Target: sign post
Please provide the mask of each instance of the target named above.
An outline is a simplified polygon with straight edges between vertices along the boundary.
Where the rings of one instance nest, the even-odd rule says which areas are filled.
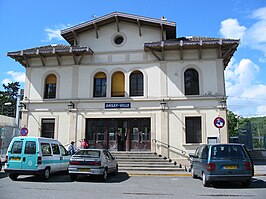
[[[217,129],[218,128],[219,133],[218,137],[219,141],[219,143],[221,143],[220,136],[220,129],[224,127],[225,123],[225,121],[221,116],[220,118],[219,116],[215,118],[214,121],[214,125]]]

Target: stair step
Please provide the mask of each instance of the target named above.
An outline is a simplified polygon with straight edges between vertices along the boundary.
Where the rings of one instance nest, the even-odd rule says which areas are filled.
[[[184,167],[180,168],[179,165],[174,165],[174,163],[162,157],[149,151],[111,151],[112,155],[116,158],[119,167],[119,171],[131,172],[138,173],[146,174],[157,173],[169,173],[184,172],[185,168]]]
[[[185,171],[185,169],[183,168],[158,168],[142,167],[124,167],[120,168],[119,166],[119,171],[128,171],[126,170],[133,171]]]

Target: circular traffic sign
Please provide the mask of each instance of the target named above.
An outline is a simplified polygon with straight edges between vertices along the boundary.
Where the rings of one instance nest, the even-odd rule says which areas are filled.
[[[223,128],[225,124],[225,120],[221,117],[216,117],[214,120],[214,126],[217,128]]]
[[[26,127],[22,127],[24,128],[21,128],[20,132],[21,136],[27,136],[28,132],[28,129]]]

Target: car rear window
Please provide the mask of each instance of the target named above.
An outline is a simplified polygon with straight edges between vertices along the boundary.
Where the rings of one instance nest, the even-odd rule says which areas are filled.
[[[216,145],[218,146],[213,146],[211,152],[211,158],[214,159],[245,159],[245,154],[242,147],[238,145]]]
[[[100,156],[100,151],[90,150],[80,150],[74,155],[77,156],[75,155],[84,156],[88,156],[94,158],[99,158]]]
[[[23,141],[14,141],[11,149],[11,154],[21,154],[22,150]]]

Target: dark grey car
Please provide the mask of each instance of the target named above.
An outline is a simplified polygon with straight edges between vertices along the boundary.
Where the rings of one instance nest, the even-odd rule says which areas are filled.
[[[211,183],[219,181],[237,181],[242,182],[242,185],[246,187],[250,184],[252,177],[254,173],[254,169],[252,161],[247,151],[243,145],[237,144],[215,144],[213,145],[203,145],[197,148],[194,155],[192,155],[191,168],[193,178],[199,177],[203,179],[202,180],[204,186],[209,186]]]

